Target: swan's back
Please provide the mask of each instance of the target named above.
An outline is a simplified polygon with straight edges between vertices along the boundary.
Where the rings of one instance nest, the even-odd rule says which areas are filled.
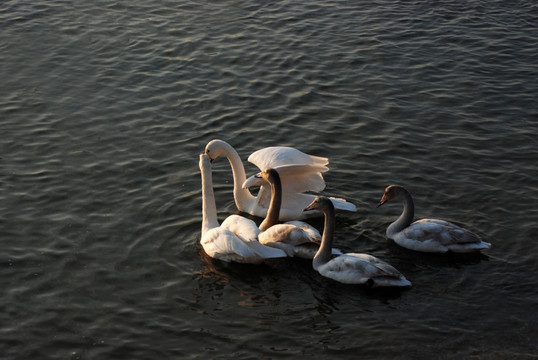
[[[403,246],[413,250],[431,252],[445,252],[449,251],[458,252],[468,252],[481,250],[490,248],[490,244],[482,241],[479,236],[452,223],[443,220],[435,219],[421,219],[413,223],[400,231],[390,236],[394,241]]]
[[[292,221],[282,224],[277,224],[270,227],[270,228],[259,234],[258,238],[260,243],[269,246],[283,250],[288,256],[312,259],[319,248],[319,244],[322,240],[318,230],[303,222],[297,221]]]
[[[260,234],[258,238],[261,243],[266,245],[271,243],[282,242],[294,246],[309,242],[313,242],[319,244],[321,238],[319,234],[311,231],[305,230],[295,225],[289,224],[277,224],[272,226]]]
[[[411,283],[394,267],[375,257],[367,254],[349,253],[334,258],[324,264],[320,265],[317,269],[322,275],[343,283],[350,284],[370,284],[373,286],[411,286]]]
[[[243,262],[247,259],[257,258],[257,253],[244,242],[239,239],[233,232],[227,229],[218,227],[210,230],[203,236],[200,242],[204,250],[210,257],[222,260],[228,262],[232,261],[239,262]]]
[[[234,214],[229,216],[222,222],[221,227],[230,230],[244,241],[248,242],[253,241],[257,241],[258,235],[261,233],[255,222],[247,218]]]
[[[220,227],[209,230],[202,238],[200,242],[204,250],[210,257],[222,260],[228,262],[249,263],[254,264],[264,261],[265,259],[286,257],[288,255],[282,250],[262,245],[257,241],[252,241],[246,242],[242,240],[233,232],[225,228]]]

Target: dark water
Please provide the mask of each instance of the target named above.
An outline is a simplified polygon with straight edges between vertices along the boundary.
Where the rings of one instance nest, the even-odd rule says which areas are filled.
[[[349,1],[250,1],[7,1],[0,4],[0,346],[2,359],[248,359],[252,358],[417,359],[538,359],[538,135],[538,4],[534,1],[441,1],[437,2]],[[324,194],[341,196],[357,204],[359,211],[338,216],[336,245],[344,251],[368,252],[393,264],[415,285],[408,291],[372,291],[356,286],[345,286],[320,277],[307,261],[289,259],[259,266],[229,265],[207,259],[200,248],[201,199],[198,155],[213,137],[229,141],[244,159],[253,151],[268,145],[288,145],[332,160]],[[398,204],[374,209],[386,184],[404,184],[415,196],[418,217],[439,217],[468,227],[493,244],[492,249],[479,256],[442,256],[410,252],[385,239],[384,229],[402,211]],[[220,219],[235,211],[230,168],[223,158],[214,163],[215,188]],[[257,170],[248,164],[247,174]]]

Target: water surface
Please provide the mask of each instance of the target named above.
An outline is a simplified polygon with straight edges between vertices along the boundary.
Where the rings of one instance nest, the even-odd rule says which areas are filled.
[[[538,85],[538,7],[534,1],[442,1],[438,3],[377,1],[280,1],[260,4],[246,1],[197,2],[193,1],[25,1],[4,1],[0,6],[0,232],[0,278],[4,289],[0,297],[0,350],[6,359],[302,358],[423,359],[526,359],[537,358],[538,183]],[[396,266],[414,285],[408,291],[373,291],[357,286],[342,285],[320,277],[306,260],[287,259],[259,266],[226,264],[206,258],[200,247],[201,201],[198,155],[214,137],[232,143],[246,163],[247,154],[266,146],[285,145],[331,159],[324,195],[344,197],[358,206],[358,212],[338,214],[335,245],[345,251],[368,252]],[[417,217],[440,217],[473,230],[493,245],[491,250],[477,256],[420,254],[401,248],[384,237],[385,228],[401,211],[399,204],[375,208],[385,186],[398,182],[414,193]],[[212,166],[220,220],[237,211],[231,192],[233,184],[228,162],[219,158]],[[252,164],[245,164],[249,175],[257,170]],[[321,230],[322,221],[311,222]]]

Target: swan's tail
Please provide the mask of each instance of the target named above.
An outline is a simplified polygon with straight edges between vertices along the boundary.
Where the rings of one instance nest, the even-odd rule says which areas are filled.
[[[481,250],[485,250],[490,248],[492,244],[482,241],[473,243],[456,244],[452,244],[448,246],[448,250],[449,250],[455,253],[464,253],[477,252]]]
[[[412,283],[404,277],[402,276],[400,279],[384,277],[371,279],[373,280],[372,288],[373,287],[411,287]]]

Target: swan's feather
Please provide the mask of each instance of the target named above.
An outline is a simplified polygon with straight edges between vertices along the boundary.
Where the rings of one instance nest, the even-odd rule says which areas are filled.
[[[394,267],[370,255],[366,254],[348,253],[334,258],[318,267],[319,273],[327,277],[346,284],[365,284],[369,282],[373,282],[372,286],[409,286],[412,284],[404,278],[402,274],[397,271]]]
[[[260,231],[255,222],[251,220],[241,216],[233,214],[229,216],[222,222],[221,227],[229,230],[239,237],[242,240],[246,242],[257,241],[258,236]]]
[[[201,244],[204,250],[210,257],[222,260],[227,262],[254,263],[260,263],[265,259],[287,257],[286,253],[282,250],[262,245],[256,241],[245,242],[228,229],[222,228],[213,228],[201,239]]]
[[[248,161],[256,165],[260,170],[264,170],[268,168],[275,168],[279,173],[283,186],[283,193],[292,195],[308,191],[319,192],[325,188],[325,182],[321,173],[328,171],[328,159],[309,155],[302,152],[296,149],[287,147],[270,147],[256,151],[249,156]]]
[[[286,165],[284,166],[277,166],[272,168],[278,171],[283,187],[283,193],[292,196],[296,194],[308,191],[317,192],[322,191],[325,187],[325,182],[321,173],[328,170],[325,166],[307,165]],[[246,179],[241,188],[247,188],[255,186],[268,186],[268,182],[254,175]]]
[[[288,147],[268,147],[256,151],[249,156],[248,161],[254,164],[261,170],[271,167],[273,168],[278,166],[290,164],[305,165],[326,165],[329,163],[328,158],[309,155],[302,152],[294,148]]]
[[[339,198],[329,197],[335,208],[335,209],[340,210],[355,212],[357,210],[355,205],[351,203],[346,201],[345,199]]]
[[[260,234],[258,238],[261,243],[267,245],[270,243],[279,242],[283,242],[292,246],[296,246],[302,244],[312,242],[319,244],[321,241],[321,235],[314,227],[306,226],[303,222],[300,227],[296,224],[284,223],[286,224],[276,224]]]
[[[285,221],[322,215],[319,211],[303,212],[302,210],[313,200],[314,196],[302,193],[308,191],[317,192],[325,188],[325,182],[322,173],[328,170],[327,166],[329,162],[327,158],[309,155],[291,147],[271,147],[257,150],[249,156],[248,160],[262,170],[291,164],[308,166],[316,170],[307,175],[291,175],[289,179],[283,179],[283,185],[285,194],[279,220]],[[231,164],[234,175],[234,199],[239,210],[260,217],[265,217],[270,200],[270,191],[264,184],[260,189],[257,196],[253,196],[249,190],[240,188],[246,179],[243,163],[237,152],[231,145],[221,140],[215,139],[206,144],[205,153],[215,160],[218,156],[225,155]],[[348,203],[337,201],[335,207],[342,210],[356,211],[355,206]]]
[[[316,192],[322,191],[325,187],[325,182],[320,171],[326,171],[327,167],[314,165],[286,165],[273,168],[278,171],[282,185],[283,198],[286,206],[295,199],[298,194],[309,191]],[[256,175],[251,175],[241,186],[245,189],[256,186],[260,186],[257,197],[257,204],[265,209],[269,206],[271,194],[270,185],[267,181],[261,178]],[[289,201],[285,199],[290,199]]]
[[[227,262],[232,261],[245,262],[246,259],[253,259],[257,257],[257,253],[244,242],[237,237],[232,231],[226,229],[220,228],[213,228],[206,233],[201,240],[201,244],[204,250],[210,257],[219,259]]]
[[[485,242],[477,235],[452,223],[443,220],[435,219],[423,219],[413,222],[414,212],[414,204],[412,196],[405,188],[399,185],[391,185],[386,187],[378,206],[390,201],[401,200],[404,206],[404,210],[398,219],[389,225],[386,231],[387,237],[394,240],[399,245],[415,251],[442,253],[450,251],[461,253],[472,252],[490,248],[491,244]]]
[[[263,238],[263,233],[261,233],[260,236],[261,237],[260,242],[261,242],[268,246],[283,250],[289,257],[296,257],[306,259],[313,259],[319,249],[319,244],[315,242],[310,241],[295,245],[290,244],[285,241],[272,241],[267,238]],[[334,255],[342,255],[341,250],[334,248],[330,251]]]
[[[312,259],[319,248],[319,244],[321,241],[321,236],[318,230],[306,223],[301,221],[291,221],[286,223],[274,225],[260,234],[258,238],[260,242],[265,245],[283,250],[289,257],[299,257],[308,259]]]
[[[278,171],[280,177],[283,185],[283,194],[294,194],[308,191],[319,192],[325,189],[326,184],[323,178],[322,173],[329,170],[325,165],[301,165],[291,164],[287,165],[277,166],[273,168]]]
[[[257,241],[253,241],[246,244],[259,256],[265,259],[272,258],[278,258],[287,257],[287,255],[283,250],[274,248],[273,247],[265,246]]]
[[[253,221],[237,215],[231,215],[219,226],[217,218],[216,207],[213,189],[210,163],[208,154],[201,154],[199,163],[202,180],[202,234],[200,242],[204,250],[210,257],[222,260],[227,262],[232,261],[246,263],[258,263],[267,258],[282,257],[287,256],[282,250],[266,247],[257,241],[257,235],[261,232]]]
[[[417,251],[434,252],[439,252],[443,253],[448,251],[459,252],[465,252],[482,250],[490,247],[489,243],[483,242],[479,236],[452,223],[443,220],[433,219],[421,219],[413,223],[400,231],[390,236],[394,241],[400,245]]]

